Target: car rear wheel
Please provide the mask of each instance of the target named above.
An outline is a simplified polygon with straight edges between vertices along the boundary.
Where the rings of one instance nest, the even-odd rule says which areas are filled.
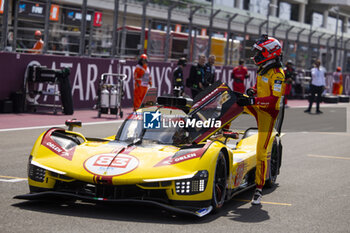
[[[212,203],[214,210],[218,210],[219,209],[223,206],[225,199],[226,195],[227,177],[227,166],[225,157],[223,153],[224,152],[220,152],[217,159],[215,172],[213,184],[213,192]]]

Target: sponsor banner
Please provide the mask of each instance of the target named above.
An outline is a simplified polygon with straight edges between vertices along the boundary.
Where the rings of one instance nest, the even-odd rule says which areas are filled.
[[[182,25],[180,24],[176,24],[175,27],[175,32],[181,32],[182,28]]]
[[[81,25],[82,13],[80,10],[68,9],[64,9],[64,13],[65,15],[64,19],[64,23],[68,25],[80,26]],[[91,11],[87,11],[86,17],[86,21],[89,22],[92,20],[92,16],[93,12]],[[88,23],[87,25],[89,25]]]
[[[88,58],[45,55],[21,54],[0,52],[0,69],[5,75],[2,76],[2,85],[0,85],[0,99],[8,98],[12,92],[23,90],[23,80],[28,66],[33,65],[39,65],[46,66],[53,69],[60,69],[67,67],[71,69],[70,79],[74,104],[74,109],[83,108],[92,108],[96,102],[95,99],[98,89],[98,85],[100,78],[103,73],[122,73],[127,75],[124,88],[125,92],[122,102],[122,107],[128,107],[132,106],[133,96],[133,72],[136,65],[136,61],[127,61],[126,63],[120,64],[117,59]],[[173,86],[172,73],[176,66],[176,63],[162,62],[150,62],[149,65],[153,86],[158,88],[157,92],[157,96],[172,93]],[[232,90],[233,82],[231,78],[232,66],[217,66],[215,72],[216,80],[220,80],[228,85]],[[244,80],[246,88],[254,86],[256,82],[256,69],[249,69],[250,78]],[[350,74],[343,74],[344,94],[350,94]],[[43,83],[40,88],[45,91],[49,91],[52,86]],[[188,79],[190,67],[190,63],[184,70],[184,77]],[[332,76],[327,73],[327,85],[331,85]],[[107,77],[107,83],[114,83],[113,77]],[[43,101],[44,97],[35,96],[37,100]],[[190,96],[190,90],[185,88],[186,93]],[[45,100],[50,102],[51,95]]]
[[[95,27],[101,27],[102,25],[102,12],[95,12],[94,16],[94,20],[93,25]]]
[[[6,0],[0,0],[0,14],[3,14],[4,8],[4,1]]]
[[[18,6],[19,7],[19,11],[18,12],[20,17],[36,19],[44,19],[45,15],[45,4],[43,3],[36,3],[24,2],[20,2]]]
[[[59,15],[60,9],[59,5],[51,4],[50,13],[50,20],[53,21],[58,21],[59,19]]]

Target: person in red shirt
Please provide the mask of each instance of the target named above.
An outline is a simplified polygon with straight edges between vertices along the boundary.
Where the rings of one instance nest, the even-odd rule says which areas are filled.
[[[337,71],[333,73],[333,88],[332,93],[335,95],[340,95],[342,94],[343,86],[343,77],[341,71],[341,67],[337,67]]]
[[[42,39],[42,35],[41,31],[37,30],[36,30],[34,34],[34,38],[37,40],[30,52],[31,53],[39,54],[42,53],[43,47],[44,47],[44,43]]]
[[[244,80],[248,78],[249,78],[248,70],[247,69],[244,65],[244,61],[245,60],[241,59],[239,61],[239,66],[235,67],[232,72],[231,78],[234,80],[233,87],[234,91],[242,93],[245,93],[245,89]]]
[[[152,83],[150,75],[150,71],[147,65],[148,59],[147,61],[148,58],[146,54],[142,54],[135,69],[134,74],[134,97],[133,108],[135,112],[140,107],[145,96],[148,90],[148,86],[152,86]]]

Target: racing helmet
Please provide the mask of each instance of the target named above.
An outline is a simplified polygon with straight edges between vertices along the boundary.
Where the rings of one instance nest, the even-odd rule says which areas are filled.
[[[148,60],[148,56],[146,54],[142,54],[140,57],[140,59]]]
[[[184,57],[183,57],[179,59],[177,65],[179,65],[186,66],[187,62],[187,59]]]
[[[256,53],[253,59],[256,65],[260,66],[261,65],[268,61],[278,58],[282,55],[282,47],[280,43],[277,39],[271,37],[267,37],[269,36],[265,34],[259,38],[253,46],[252,51],[253,49]]]
[[[34,34],[36,36],[42,36],[42,34],[40,30],[36,30]]]

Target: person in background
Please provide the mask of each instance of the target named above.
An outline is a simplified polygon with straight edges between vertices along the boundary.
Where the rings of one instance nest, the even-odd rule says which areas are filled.
[[[285,94],[284,92],[285,97],[285,99],[284,97],[286,108],[287,106],[287,101],[288,103],[287,96],[291,95],[290,94],[292,89],[292,83],[295,81],[296,75],[295,69],[293,68],[293,64],[291,60],[288,60],[284,69],[285,77],[286,86],[285,87]]]
[[[239,65],[233,69],[231,76],[232,79],[234,80],[233,85],[233,89],[235,92],[244,93],[245,93],[245,89],[244,80],[248,78],[249,78],[248,70],[244,65],[244,60],[242,59],[239,60]]]
[[[174,96],[178,97],[183,95],[184,91],[184,81],[183,70],[186,66],[187,62],[186,58],[183,57],[178,60],[177,66],[173,72],[173,83],[174,87],[173,92]]]
[[[267,147],[278,116],[279,115],[281,99],[283,95],[285,86],[284,79],[284,73],[282,67],[282,48],[279,41],[267,35],[262,35],[261,37],[253,46],[254,52],[255,50],[254,63],[258,66],[257,75],[257,82],[255,88],[248,88],[247,93],[248,97],[243,95],[239,97],[237,103],[241,106],[246,106],[244,110],[256,118],[258,129],[258,137],[256,151],[257,160],[255,177],[256,189],[251,203],[255,205],[261,204],[262,194],[262,189],[264,186],[268,168],[267,158],[268,154]]]
[[[308,113],[310,113],[315,98],[315,94],[317,94],[316,103],[316,114],[321,114],[324,112],[320,111],[320,104],[322,96],[325,86],[325,71],[323,67],[321,67],[321,63],[318,59],[315,63],[315,67],[311,69],[311,79],[312,77],[310,88],[311,95],[310,96],[309,103],[309,107],[303,112]]]
[[[215,79],[215,62],[216,58],[215,55],[211,55],[208,57],[208,61],[205,65],[205,73],[204,88],[209,86],[214,83]]]
[[[41,54],[44,46],[44,41],[42,39],[42,35],[41,31],[37,30],[36,30],[34,34],[34,39],[35,37],[36,42],[30,52],[30,53]]]
[[[191,89],[192,98],[194,99],[197,94],[204,89],[205,77],[205,63],[206,59],[204,55],[202,54],[201,53],[198,57],[198,61],[197,65],[192,65],[190,71],[190,75],[188,79],[186,81],[186,86]]]
[[[341,67],[337,67],[336,73],[335,71],[333,74],[333,88],[332,93],[335,95],[341,95],[343,90],[343,77],[341,71]]]
[[[152,84],[152,83],[150,75],[150,71],[147,64],[148,62],[148,58],[146,54],[142,54],[139,59],[134,72],[134,95],[133,110],[136,111],[141,106],[143,99],[147,93],[148,87],[153,85]]]

